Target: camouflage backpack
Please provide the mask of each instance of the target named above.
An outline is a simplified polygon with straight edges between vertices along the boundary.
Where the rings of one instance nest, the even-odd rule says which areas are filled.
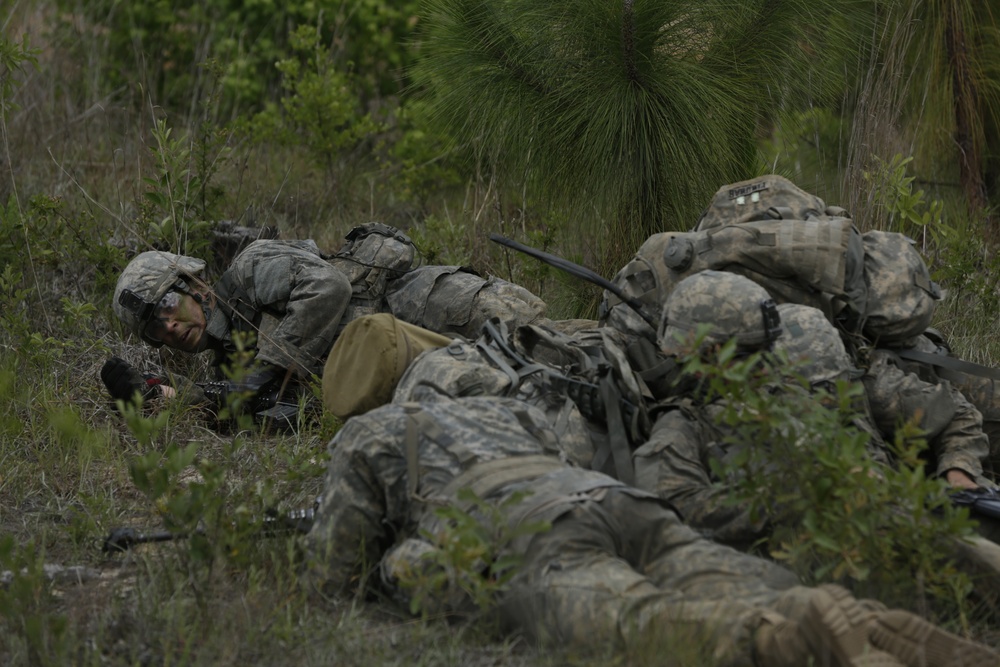
[[[542,408],[574,461],[626,481],[631,477],[631,448],[648,438],[649,424],[645,406],[649,393],[642,380],[630,367],[619,334],[607,328],[590,330],[570,336],[540,325],[519,326],[512,334],[498,321],[489,321],[484,326],[482,335],[474,341],[454,340],[446,347],[424,353],[408,368],[396,388],[393,402],[407,402],[424,385],[450,396],[498,396],[515,397]]]
[[[849,217],[845,209],[835,206],[827,206],[822,199],[804,191],[784,177],[773,174],[724,186],[718,190],[708,208],[703,212],[695,230],[702,231],[716,227],[758,220],[778,219],[789,220],[807,220],[828,217]]]
[[[937,302],[943,297],[940,288],[931,278],[927,266],[914,246],[914,242],[903,234],[877,231],[870,231],[863,234],[864,250],[864,275],[867,291],[867,306],[863,323],[863,334],[878,345],[897,344],[922,334],[930,325]]]
[[[667,232],[649,237],[634,257],[613,279],[627,296],[636,298],[655,319],[661,315],[663,304],[679,279],[706,269],[735,272],[761,284],[778,303],[796,303],[820,309],[829,319],[851,334],[859,331],[877,344],[895,344],[918,335],[929,325],[941,293],[911,241],[901,234],[872,231],[861,235],[843,208],[828,205],[780,176],[770,175],[722,187],[692,233]],[[617,297],[605,291],[600,313],[601,323],[655,340],[655,331]]]
[[[853,309],[863,313],[863,293],[859,239],[842,239],[850,225],[849,214],[841,207],[827,206],[822,199],[803,190],[782,176],[770,174],[724,186],[719,189],[697,223],[693,234],[703,234],[723,227],[748,223],[761,223],[760,235],[752,239],[735,237],[727,233],[714,239],[717,250],[711,258],[700,256],[714,240],[671,231],[650,237],[613,281],[629,296],[638,299],[655,319],[659,318],[665,299],[678,281],[703,269],[725,270],[738,273],[763,284],[778,302],[800,302],[822,309],[831,317],[848,302],[854,301]],[[655,340],[655,331],[618,298],[605,291],[599,316],[602,323]],[[771,265],[768,244],[772,234],[778,234],[774,252],[786,252],[778,261],[786,264],[780,267]],[[774,221],[809,221],[813,228],[793,231],[794,225]],[[809,248],[813,241],[840,247]],[[812,257],[795,257],[801,251]],[[749,243],[745,249],[738,246],[743,242]],[[832,221],[828,226],[817,221]],[[825,270],[828,276],[816,275]],[[697,249],[698,257],[690,256]]]
[[[485,322],[495,317],[511,328],[534,322],[543,316],[546,309],[545,302],[525,288],[497,277],[484,278],[468,267],[454,266],[423,266],[411,271],[391,284],[387,296],[389,308],[397,318],[442,334],[455,334],[468,338],[478,337]]]
[[[388,282],[400,277],[420,263],[420,257],[411,239],[399,230],[383,223],[371,222],[353,228],[345,237],[345,244],[332,256],[325,256],[329,263],[346,275],[352,286],[352,297],[342,321],[342,328],[349,322],[362,316],[387,311],[385,296]]]
[[[819,308],[832,320],[839,319],[852,329],[866,311],[866,290],[864,280],[864,247],[861,236],[848,218],[815,217],[805,220],[763,219],[712,227],[706,230],[686,233],[671,232],[654,235],[643,244],[634,258],[612,279],[626,294],[639,300],[654,318],[659,319],[666,299],[680,281],[689,276],[708,270],[726,271],[744,276],[763,286],[777,303],[799,303]],[[617,297],[605,291],[600,314],[602,323],[655,340],[656,333]]]

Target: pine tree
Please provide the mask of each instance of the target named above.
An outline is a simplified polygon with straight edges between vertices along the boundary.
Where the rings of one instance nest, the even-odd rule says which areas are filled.
[[[817,53],[829,44],[858,51],[856,41],[867,38],[865,32],[830,34],[846,24],[829,19],[845,7],[869,3],[827,3],[816,0],[619,0],[425,0],[417,75],[435,112],[458,141],[474,147],[479,160],[500,175],[502,184],[524,184],[563,206],[580,220],[594,220],[601,228],[585,230],[606,240],[601,271],[615,270],[652,232],[693,227],[701,210],[721,185],[757,175],[764,170],[757,149],[757,137],[792,99],[803,99],[804,90],[822,99],[837,77],[819,76]]]

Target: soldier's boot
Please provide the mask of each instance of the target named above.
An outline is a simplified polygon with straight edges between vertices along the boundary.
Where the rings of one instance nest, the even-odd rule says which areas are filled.
[[[754,636],[756,663],[762,667],[797,667],[806,664],[811,654],[798,623],[774,612],[765,612]]]
[[[839,586],[827,585],[814,589],[806,612],[800,624],[804,637],[817,661],[816,664],[822,667],[902,667],[903,663],[888,652],[881,650],[868,640],[872,619],[879,613],[855,599],[849,592]]]
[[[904,667],[901,662],[863,642],[857,648],[857,655],[845,662],[843,656],[839,657],[830,646],[837,643],[835,628],[826,626],[823,622],[819,622],[820,630],[815,630],[815,626],[808,628],[797,622],[772,612],[766,612],[762,618],[762,622],[755,635],[755,648],[756,664],[762,667],[798,667],[809,664],[825,667]]]
[[[1000,654],[985,646],[962,638],[944,630],[916,615],[902,610],[890,610],[876,614],[871,622],[870,638],[875,646],[897,657],[908,667],[994,667],[1000,664]]]

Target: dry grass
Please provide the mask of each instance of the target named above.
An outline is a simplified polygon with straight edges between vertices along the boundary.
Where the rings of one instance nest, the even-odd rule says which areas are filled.
[[[19,108],[0,119],[0,356],[0,569],[29,570],[0,592],[0,663],[8,665],[64,664],[97,665],[495,665],[610,664],[602,657],[540,652],[517,641],[484,637],[481,628],[411,620],[372,599],[317,603],[296,585],[297,555],[294,538],[242,539],[206,559],[197,557],[188,541],[142,546],[124,557],[102,554],[99,543],[113,526],[160,527],[161,515],[133,481],[129,468],[141,455],[198,442],[199,458],[226,471],[219,497],[224,514],[208,521],[220,536],[229,518],[264,498],[286,508],[308,506],[320,489],[319,469],[333,426],[321,423],[291,437],[250,432],[219,434],[197,414],[177,412],[148,445],[137,439],[108,400],[98,372],[105,359],[115,354],[140,367],[163,365],[197,375],[204,367],[151,351],[123,335],[110,312],[110,289],[129,252],[149,248],[151,214],[143,197],[165,154],[153,135],[155,120],[164,117],[179,139],[211,111],[198,108],[167,114],[137,88],[95,94],[102,72],[100,32],[81,25],[82,50],[64,33],[51,33],[52,11],[46,3],[22,2],[6,11],[7,34],[30,33],[39,63],[20,76],[14,99]],[[223,193],[212,209],[216,218],[279,227],[283,238],[314,238],[323,249],[335,249],[351,226],[374,219],[417,229],[429,216],[461,229],[449,248],[483,270],[528,284],[553,304],[552,316],[573,316],[590,293],[504,254],[484,240],[490,230],[511,234],[565,227],[565,222],[543,220],[524,200],[500,195],[488,181],[471,177],[466,188],[417,205],[387,190],[387,172],[375,161],[358,161],[332,177],[313,168],[301,150],[256,144],[235,132],[219,151],[212,181]],[[96,577],[79,585],[49,582],[36,570],[43,562],[86,566]],[[649,648],[617,659],[620,664],[649,665],[663,657],[664,647],[654,641]],[[566,255],[589,258],[587,239],[564,239]],[[177,490],[204,480],[189,469],[175,480]],[[32,200],[42,194],[53,208],[44,215]],[[699,647],[687,647],[694,665]]]

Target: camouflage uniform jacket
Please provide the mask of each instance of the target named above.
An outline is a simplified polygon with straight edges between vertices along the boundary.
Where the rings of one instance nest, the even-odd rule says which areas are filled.
[[[290,242],[259,239],[239,254],[214,287],[218,303],[209,316],[206,329],[217,353],[217,364],[222,363],[232,350],[232,330],[259,332],[265,314],[276,319],[274,327],[257,335],[257,359],[302,374],[321,374],[323,361],[331,349],[341,320],[352,294],[351,285],[345,276],[321,257],[318,250],[311,242]]]
[[[979,485],[991,485],[983,474],[983,463],[989,455],[989,440],[984,432],[982,415],[963,395],[948,382],[943,380],[935,383],[924,381],[917,374],[904,370],[894,352],[877,348],[871,354],[866,375],[862,378],[875,424],[887,439],[891,439],[896,430],[903,422],[914,419],[925,433],[933,458],[934,471],[941,476],[949,469],[962,470]]]
[[[374,565],[394,543],[400,543],[436,525],[435,507],[456,502],[450,483],[463,472],[487,462],[517,461],[521,468],[505,477],[501,485],[476,495],[500,503],[530,480],[532,494],[508,511],[507,520],[514,525],[530,516],[531,521],[553,520],[571,507],[572,496],[597,489],[624,486],[618,481],[596,472],[574,468],[559,458],[559,443],[543,415],[535,408],[515,399],[491,397],[450,399],[439,396],[419,403],[389,404],[348,420],[330,444],[331,458],[316,519],[306,541],[310,569],[306,574],[311,584],[331,594],[354,586],[363,564]]]
[[[725,461],[741,447],[728,441],[722,428],[714,423],[714,418],[723,408],[717,405],[695,406],[685,400],[682,405],[662,412],[656,420],[649,440],[634,453],[636,487],[659,496],[678,512],[687,524],[707,534],[710,538],[725,544],[746,546],[766,534],[767,522],[763,517],[752,518],[746,506],[730,503],[728,490],[712,472],[712,460]]]
[[[666,404],[667,408],[656,419],[649,440],[634,452],[636,486],[661,498],[677,511],[686,523],[716,541],[738,548],[746,548],[769,532],[768,517],[753,517],[747,507],[731,501],[728,488],[713,470],[713,463],[725,464],[746,447],[757,445],[741,440],[736,429],[723,424],[719,416],[726,409],[721,403],[698,405],[687,399]],[[869,433],[871,439],[868,450],[874,461],[883,465],[889,464],[882,442],[870,424],[859,417],[853,421],[854,426]]]

